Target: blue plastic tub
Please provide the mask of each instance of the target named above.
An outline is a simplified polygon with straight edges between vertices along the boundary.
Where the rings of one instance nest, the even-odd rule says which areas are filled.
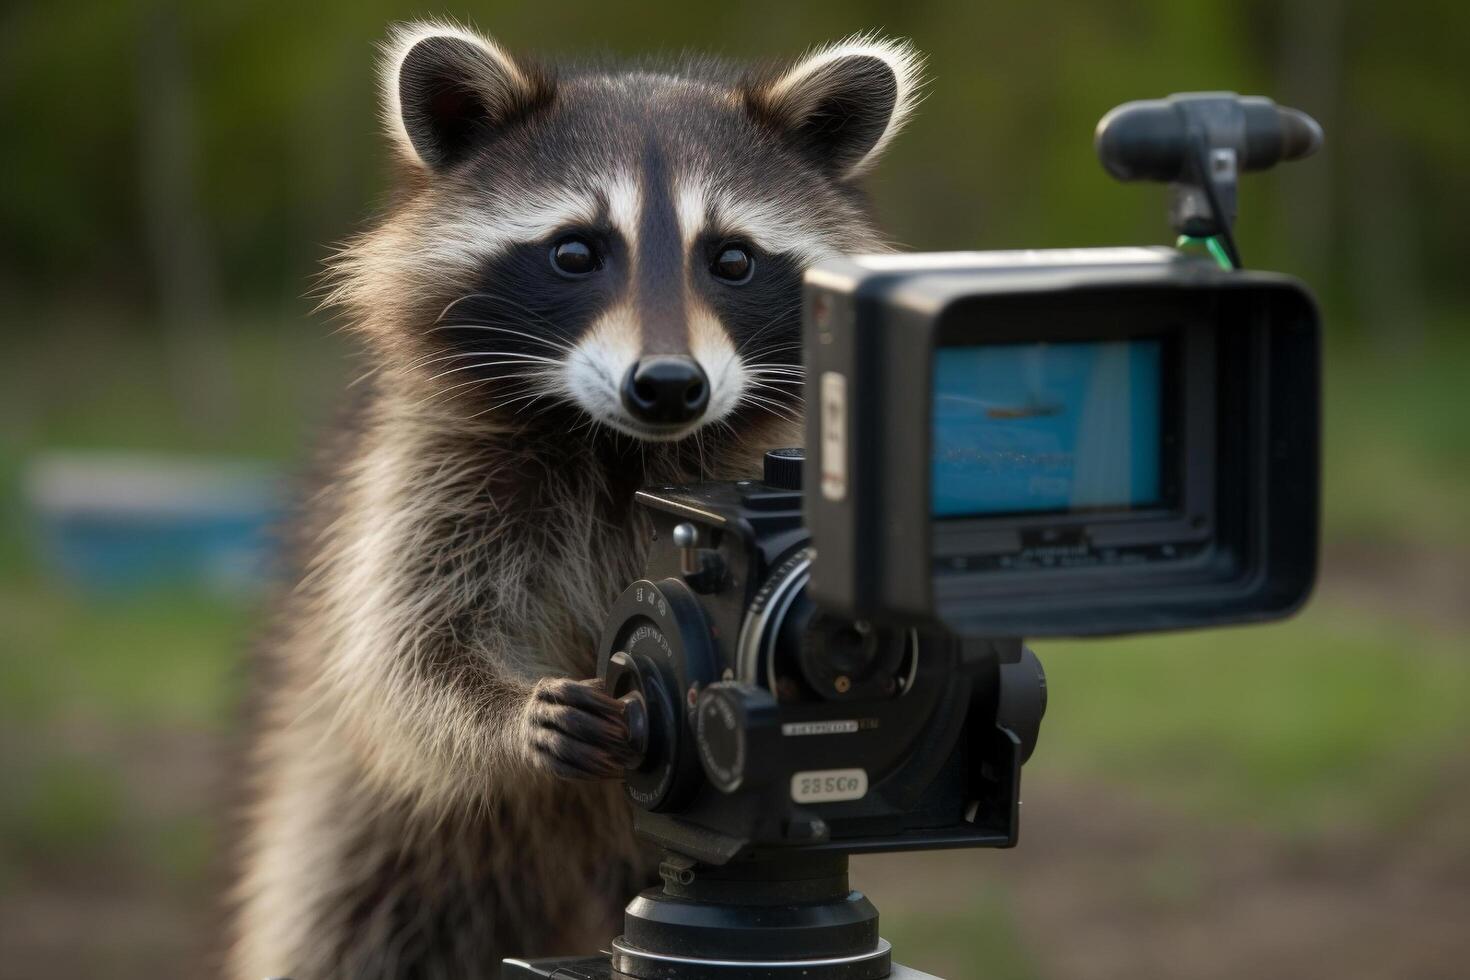
[[[38,458],[27,468],[25,486],[44,563],[67,582],[85,590],[104,592],[132,591],[167,586],[196,588],[228,596],[257,591],[272,575],[278,550],[276,528],[283,511],[280,478],[266,466],[241,461],[210,461],[116,453],[53,453]]]

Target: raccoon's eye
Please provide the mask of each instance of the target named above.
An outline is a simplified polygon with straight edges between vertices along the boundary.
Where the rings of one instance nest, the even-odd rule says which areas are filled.
[[[553,267],[560,273],[570,276],[583,276],[595,271],[600,265],[599,259],[591,243],[582,237],[570,236],[558,241],[552,248],[550,256]]]
[[[739,244],[726,244],[721,247],[710,268],[711,273],[717,278],[731,284],[742,284],[749,281],[754,271],[754,259],[747,248]]]

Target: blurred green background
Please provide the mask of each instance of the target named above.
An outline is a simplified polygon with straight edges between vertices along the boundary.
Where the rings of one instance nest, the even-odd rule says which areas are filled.
[[[764,58],[869,27],[911,37],[930,57],[931,88],[917,119],[871,182],[880,218],[913,249],[1042,247],[1167,241],[1162,189],[1111,183],[1089,146],[1095,119],[1119,101],[1213,87],[1267,95],[1315,114],[1329,135],[1318,158],[1244,183],[1238,236],[1248,264],[1300,274],[1319,292],[1327,315],[1326,521],[1321,589],[1306,613],[1286,625],[1137,640],[1041,645],[1053,693],[1040,748],[1027,770],[1022,846],[1015,851],[869,858],[856,866],[905,962],[954,978],[1269,977],[1461,977],[1470,974],[1470,293],[1463,219],[1470,213],[1469,4],[1301,0],[973,3],[497,4],[437,9],[371,0],[191,4],[126,0],[11,3],[0,9],[0,448],[0,977],[203,976],[215,934],[234,728],[257,603],[184,587],[101,596],[69,586],[46,565],[24,480],[35,458],[60,448],[253,458],[294,467],[362,364],[308,297],[322,258],[384,200],[387,158],[377,134],[373,48],[391,19],[441,14],[472,21],[517,49],[554,53],[704,50]]]

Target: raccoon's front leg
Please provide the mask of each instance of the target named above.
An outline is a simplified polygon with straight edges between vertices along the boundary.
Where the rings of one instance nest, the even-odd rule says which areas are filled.
[[[533,759],[539,768],[567,779],[605,779],[619,777],[634,758],[623,703],[606,694],[600,679],[578,681],[567,678],[543,678],[534,685],[528,702],[525,717]]]

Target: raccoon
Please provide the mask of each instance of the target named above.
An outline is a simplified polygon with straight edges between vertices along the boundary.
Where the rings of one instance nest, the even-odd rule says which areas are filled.
[[[767,447],[798,444],[802,375],[798,330],[802,270],[828,254],[886,250],[856,183],[910,116],[920,85],[920,57],[906,44],[865,34],[819,49],[789,64],[745,69],[699,58],[629,67],[552,67],[511,55],[493,40],[449,23],[399,26],[384,45],[381,100],[400,177],[391,209],[333,260],[329,296],[375,364],[365,394],[301,523],[302,573],[279,613],[277,637],[264,652],[226,974],[236,978],[495,977],[503,956],[593,952],[617,932],[621,907],[652,879],[656,860],[633,838],[631,814],[615,780],[628,755],[621,706],[590,680],[604,611],[643,565],[645,532],[631,498],[640,484],[748,476]]]

